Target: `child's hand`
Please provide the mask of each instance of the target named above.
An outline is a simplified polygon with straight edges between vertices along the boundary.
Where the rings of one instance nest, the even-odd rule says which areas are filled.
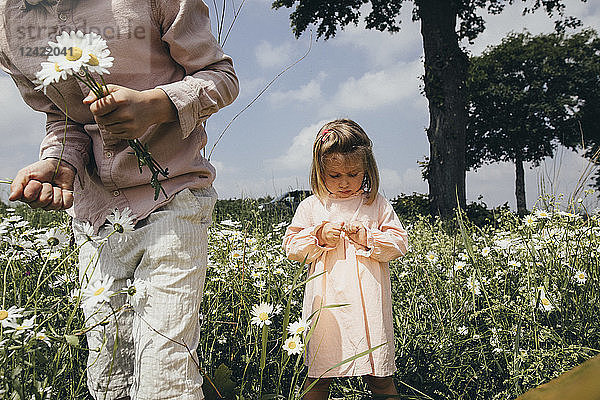
[[[319,244],[323,245],[323,244],[329,247],[336,247],[339,241],[341,233],[343,230],[344,222],[331,223],[333,222],[326,222],[322,227],[317,233]]]
[[[108,132],[122,139],[135,139],[141,137],[151,125],[173,121],[177,119],[177,111],[165,92],[160,89],[154,89],[139,91],[116,85],[108,85],[108,95],[98,100],[92,91],[82,102],[88,105],[98,125],[102,127]]]
[[[352,222],[345,226],[345,231],[348,236],[350,240],[362,246],[367,247],[367,234],[366,229],[362,223],[358,222]]]
[[[61,210],[70,208],[73,203],[73,186],[76,173],[75,168],[63,160],[61,163],[58,159],[50,158],[38,161],[22,169],[18,172],[11,185],[11,192],[8,200],[15,201],[19,200],[26,203],[32,208],[42,208],[46,210]]]

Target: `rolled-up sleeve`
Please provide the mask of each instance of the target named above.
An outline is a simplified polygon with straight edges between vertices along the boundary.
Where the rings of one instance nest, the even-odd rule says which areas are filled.
[[[325,252],[335,248],[318,245],[317,231],[324,225],[325,221],[322,221],[316,224],[311,221],[308,201],[303,201],[299,206],[293,218],[284,235],[283,244],[287,257],[292,260],[301,262],[305,261],[307,264],[311,263]]]
[[[162,39],[168,46],[171,57],[185,69],[186,76],[182,80],[167,84],[156,86],[167,94],[177,109],[181,131],[185,138],[201,123],[214,113],[233,102],[239,92],[239,85],[231,58],[225,55],[211,32],[208,7],[200,0],[164,0],[155,3],[155,14],[162,31]]]
[[[367,229],[367,246],[370,250],[363,256],[371,257],[380,262],[388,262],[406,254],[408,245],[407,234],[392,207],[386,200],[380,207],[379,216],[378,227],[374,229]]]

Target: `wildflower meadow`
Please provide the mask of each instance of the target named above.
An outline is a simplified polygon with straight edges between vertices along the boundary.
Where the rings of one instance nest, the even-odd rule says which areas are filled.
[[[599,305],[600,215],[584,207],[581,201],[564,206],[547,200],[524,218],[506,210],[498,212],[488,223],[476,225],[460,212],[452,223],[421,216],[400,217],[408,231],[410,248],[406,256],[391,263],[397,373],[394,377],[402,399],[510,399],[600,353]],[[300,399],[305,373],[302,347],[311,334],[310,323],[301,319],[301,305],[307,269],[300,263],[287,261],[280,243],[291,213],[260,210],[257,200],[219,201],[217,205],[215,220],[209,231],[209,263],[203,300],[198,366],[205,378],[204,389],[207,399]],[[94,242],[100,250],[107,240],[126,240],[133,226],[127,210],[118,210],[108,219],[108,237],[97,237],[90,227],[74,238],[66,214],[0,206],[0,398],[12,399],[87,399],[85,372],[87,355],[94,356],[98,349],[86,347],[85,332],[94,329],[102,331],[103,321],[85,321],[82,308],[115,296],[127,296],[127,304],[113,313],[133,312],[146,293],[144,281],[129,282],[125,287],[116,287],[109,276],[93,282],[79,282],[76,264],[78,250]],[[350,379],[334,382],[331,398],[358,399],[370,398],[361,380]]]

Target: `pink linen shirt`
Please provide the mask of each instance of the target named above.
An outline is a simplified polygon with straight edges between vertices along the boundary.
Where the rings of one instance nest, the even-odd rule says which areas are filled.
[[[25,102],[35,110],[46,113],[46,134],[41,143],[40,158],[62,158],[77,169],[74,190],[74,206],[69,212],[77,219],[90,222],[97,230],[112,210],[129,207],[136,219],[144,218],[184,188],[204,188],[211,185],[215,177],[215,169],[203,156],[201,151],[208,141],[202,122],[236,98],[239,88],[231,58],[224,54],[211,32],[208,8],[202,0],[59,0],[27,1],[21,0],[0,0],[0,66],[15,82]],[[71,77],[48,88],[46,93],[34,90],[35,74],[46,59],[42,51],[61,31],[98,32],[106,41],[115,62],[105,79],[108,84],[116,84],[139,90],[159,88],[165,92],[177,109],[179,121],[151,126],[140,139],[161,166],[169,169],[168,179],[160,181],[167,194],[154,201],[154,190],[149,184],[151,175],[145,166],[141,174],[136,160],[126,142],[100,130],[87,106],[81,101],[90,91],[84,84]]]
[[[306,361],[309,377],[330,377],[371,375],[383,377],[392,375],[396,371],[390,273],[388,262],[405,254],[407,250],[407,234],[389,202],[379,193],[373,203],[366,205],[362,195],[343,199],[327,199],[323,202],[313,195],[301,202],[284,236],[283,245],[288,258],[309,264],[308,275],[314,278],[306,283],[303,305],[303,319],[313,316],[311,324],[315,326],[306,349]],[[336,247],[320,246],[316,234],[326,222],[360,222],[365,226],[367,234],[367,247],[356,245],[343,233]],[[342,361],[381,345],[371,353],[336,367]],[[321,308],[334,305],[344,305],[336,308]]]

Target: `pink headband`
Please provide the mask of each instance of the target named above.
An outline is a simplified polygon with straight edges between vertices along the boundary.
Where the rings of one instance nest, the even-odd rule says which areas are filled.
[[[321,140],[324,142],[325,141],[327,136],[331,133],[333,132],[333,131],[329,129],[325,129],[322,133]]]

